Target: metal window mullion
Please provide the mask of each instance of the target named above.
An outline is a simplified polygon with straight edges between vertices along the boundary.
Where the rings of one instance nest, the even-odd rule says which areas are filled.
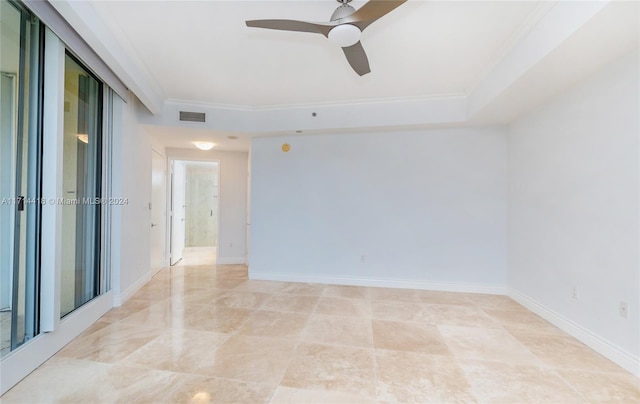
[[[112,154],[113,146],[112,142],[113,134],[113,90],[105,85],[105,90],[103,93],[103,107],[102,160],[102,197],[108,199],[113,197],[112,188]],[[105,293],[110,290],[111,269],[111,258],[112,214],[113,206],[106,204],[102,210],[101,221],[102,236],[101,239],[101,248],[100,294]]]

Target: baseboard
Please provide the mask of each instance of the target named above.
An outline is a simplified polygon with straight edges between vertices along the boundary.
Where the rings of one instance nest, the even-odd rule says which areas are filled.
[[[123,292],[113,296],[113,307],[119,307],[123,304],[130,298],[140,289],[147,283],[151,280],[151,272],[148,272],[140,278],[133,284]]]
[[[516,290],[508,288],[508,296],[538,315],[564,331],[602,355],[614,362],[637,377],[640,377],[640,358],[620,348],[609,341],[552,310],[541,304],[524,294]]]
[[[253,272],[249,268],[249,279],[293,282],[362,286],[411,289],[454,292],[475,293],[503,295],[507,292],[503,285],[476,284],[447,282],[439,282],[416,280],[366,278],[329,276],[283,273],[273,273]]]
[[[246,264],[246,258],[244,257],[218,257],[216,261],[217,264],[225,265],[236,264]]]

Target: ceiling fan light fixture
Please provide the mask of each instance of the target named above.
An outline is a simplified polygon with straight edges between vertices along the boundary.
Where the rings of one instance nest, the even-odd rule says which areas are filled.
[[[360,41],[361,34],[361,30],[356,26],[351,24],[342,24],[338,25],[329,31],[328,35],[328,39],[334,44],[344,48],[349,47],[354,45]]]
[[[194,142],[194,144],[197,148],[201,150],[206,151],[213,149],[215,146],[215,144],[210,142]]]

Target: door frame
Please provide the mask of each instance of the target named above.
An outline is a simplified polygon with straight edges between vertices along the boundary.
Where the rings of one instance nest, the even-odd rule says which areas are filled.
[[[168,207],[166,196],[167,185],[169,181],[168,179],[169,175],[168,174],[167,159],[166,154],[164,154],[152,146],[152,152],[151,171],[153,176],[153,155],[154,153],[161,157],[163,161],[164,175],[164,182],[163,186],[165,194],[164,206],[162,208],[162,221],[160,229],[164,231],[163,238],[162,263],[161,268],[155,271],[152,267],[152,276],[154,275],[164,268],[169,266],[168,258],[169,254],[166,233],[168,233],[167,213]],[[152,213],[154,207],[153,192],[153,180],[152,178],[151,191],[151,205]],[[153,221],[153,212],[151,215]],[[150,243],[154,243],[152,239]],[[154,227],[152,222],[152,227]],[[153,229],[150,230],[153,232]]]
[[[181,256],[178,260],[174,259],[175,252],[174,237],[175,228],[174,224],[175,212],[175,183],[176,163],[182,163],[182,160],[170,160],[170,180],[169,184],[170,189],[169,200],[170,209],[169,210],[170,214],[169,251],[169,266],[175,265],[183,259]],[[183,180],[182,187],[184,191],[186,188],[186,176]],[[186,200],[186,191],[183,196]],[[184,240],[182,248],[184,252]],[[186,171],[186,170],[183,164],[183,170]],[[184,224],[184,217],[182,221]],[[186,201],[182,200],[185,204]]]
[[[186,158],[171,156],[167,156],[167,165],[168,169],[167,182],[167,200],[172,202],[173,192],[173,170],[174,162],[179,161],[187,163],[191,162],[200,163],[217,163],[216,182],[218,185],[218,201],[216,211],[216,263],[219,263],[220,243],[220,217],[222,194],[223,193],[221,181],[221,161],[218,159],[194,158]],[[167,210],[167,223],[169,224],[167,234],[167,242],[169,247],[167,251],[169,265],[171,265],[171,243],[173,231],[172,220],[172,208]]]

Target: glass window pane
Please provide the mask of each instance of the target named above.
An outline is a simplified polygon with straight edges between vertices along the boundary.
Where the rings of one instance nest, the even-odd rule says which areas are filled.
[[[39,110],[40,88],[40,23],[25,10],[10,2],[4,1],[0,3],[0,247],[0,354],[3,356],[38,334],[38,301],[39,247],[40,147]]]
[[[64,131],[63,162],[63,197],[65,202],[62,207],[62,268],[61,291],[61,317],[96,297],[100,292],[100,221],[101,173],[102,85],[90,73],[71,57],[67,54],[65,62]]]

